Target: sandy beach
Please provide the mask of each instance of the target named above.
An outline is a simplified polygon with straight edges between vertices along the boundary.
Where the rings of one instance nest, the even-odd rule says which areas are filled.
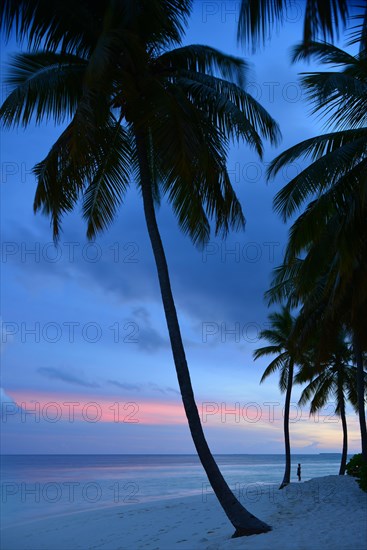
[[[170,550],[176,548],[180,550],[210,550],[250,548],[254,550],[280,549],[315,550],[365,550],[367,538],[367,494],[361,491],[353,477],[327,476],[300,483],[293,483],[285,490],[262,491],[260,485],[257,491],[241,496],[241,501],[253,513],[270,524],[273,528],[270,533],[245,538],[231,539],[233,529],[213,494],[161,501],[154,503],[112,507],[88,512],[75,513],[1,529],[1,549],[6,550],[32,550],[123,549]]]

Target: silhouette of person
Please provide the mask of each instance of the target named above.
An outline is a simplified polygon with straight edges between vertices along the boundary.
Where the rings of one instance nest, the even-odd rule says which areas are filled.
[[[300,483],[301,479],[301,465],[302,464],[298,463],[297,472],[298,480]]]

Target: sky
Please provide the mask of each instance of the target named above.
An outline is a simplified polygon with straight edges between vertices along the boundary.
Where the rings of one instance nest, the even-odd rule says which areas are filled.
[[[194,448],[183,411],[160,296],[156,271],[145,225],[141,199],[133,185],[110,230],[89,243],[79,210],[64,218],[63,231],[58,248],[53,245],[49,219],[32,211],[35,183],[31,168],[44,157],[61,131],[51,123],[1,132],[1,228],[2,232],[1,291],[1,436],[3,453],[194,453]],[[171,280],[198,409],[210,448],[215,453],[282,453],[284,448],[282,427],[284,395],[280,394],[277,374],[258,384],[268,360],[253,361],[253,351],[267,343],[259,340],[259,332],[267,326],[268,307],[264,299],[273,268],[281,263],[288,228],[272,210],[272,201],[277,191],[303,168],[299,162],[282,171],[274,181],[265,183],[266,164],[286,148],[323,131],[322,122],[311,115],[298,79],[299,72],[315,69],[315,65],[290,65],[290,48],[300,40],[302,29],[302,4],[295,2],[287,12],[284,27],[255,55],[236,44],[236,30],[239,2],[209,2],[199,0],[195,3],[184,43],[203,43],[250,61],[251,69],[246,87],[279,123],[284,138],[277,149],[266,143],[263,162],[244,144],[232,146],[227,167],[246,216],[246,231],[230,234],[225,242],[213,235],[202,251],[181,234],[169,205],[162,203],[157,216],[167,256]],[[296,386],[293,391],[290,426],[292,451],[296,453],[340,452],[342,442],[341,423],[334,413],[335,404],[331,400],[316,418],[310,418],[308,408],[296,405],[302,389]],[[360,452],[357,417],[349,410],[349,452]],[[9,53],[20,49],[14,40],[1,48],[2,78]],[[1,85],[1,102],[5,99],[8,87]]]

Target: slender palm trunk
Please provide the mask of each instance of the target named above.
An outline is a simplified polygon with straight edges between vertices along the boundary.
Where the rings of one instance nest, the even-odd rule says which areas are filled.
[[[279,489],[281,489],[290,483],[291,465],[290,437],[289,430],[289,416],[290,408],[291,396],[293,381],[293,374],[294,366],[293,361],[290,361],[289,367],[288,380],[285,403],[284,414],[284,428],[285,450],[285,458],[286,460],[284,477]]]
[[[363,361],[363,357],[360,345],[356,333],[354,333],[353,340],[353,346],[357,369],[357,385],[358,407],[359,421],[360,425],[361,439],[362,454],[366,462],[367,460],[367,430],[366,425],[365,402],[364,396],[365,392],[364,375]]]
[[[341,417],[343,433],[343,444],[341,462],[339,471],[339,475],[344,475],[346,470],[348,444],[347,425],[344,405],[343,403],[343,409],[341,409]]]
[[[264,533],[272,528],[254,516],[246,510],[234,496],[223,477],[212,455],[205,438],[194,396],[175,306],[171,288],[167,263],[164,250],[156,220],[151,184],[151,179],[146,144],[143,134],[136,134],[136,140],[145,218],[156,264],[161,293],[172,350],[181,395],[191,434],[199,457],[214,491],[227,516],[235,528],[234,537]]]
[[[339,475],[344,475],[346,470],[347,457],[348,445],[348,440],[347,425],[345,409],[345,403],[343,387],[342,372],[342,367],[343,366],[339,365],[338,378],[337,382],[338,384],[338,397],[340,409],[340,415],[342,423],[343,437],[343,441],[342,454],[339,472]]]

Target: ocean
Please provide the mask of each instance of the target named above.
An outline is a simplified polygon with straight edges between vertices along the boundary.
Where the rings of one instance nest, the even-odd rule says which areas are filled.
[[[182,498],[192,495],[201,495],[204,500],[211,490],[203,469],[196,455],[1,455],[1,526],[5,527],[43,518],[105,507],[131,505],[174,498]],[[284,454],[246,454],[242,455],[215,455],[216,460],[227,482],[236,495],[246,506],[262,495],[275,491],[282,480],[284,471]],[[302,464],[302,482],[315,477],[339,474],[340,453],[292,455],[292,472],[291,481],[297,481],[296,472],[298,463]]]

